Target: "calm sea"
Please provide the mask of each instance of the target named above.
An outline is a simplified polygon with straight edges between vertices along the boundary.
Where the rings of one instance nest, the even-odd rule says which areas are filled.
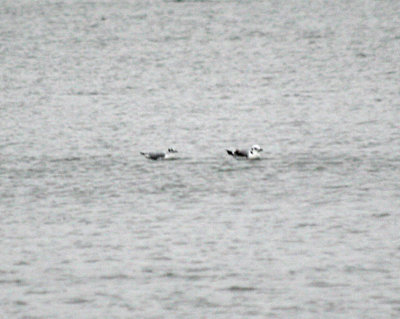
[[[0,10],[0,318],[48,319],[79,318],[201,318],[344,318],[400,318],[400,58],[400,2],[396,0],[342,0],[153,1],[2,0]],[[248,148],[255,143],[264,148],[261,161],[238,161],[226,155],[225,148]],[[170,146],[178,150],[179,159],[172,161],[148,161],[139,151],[166,151]]]

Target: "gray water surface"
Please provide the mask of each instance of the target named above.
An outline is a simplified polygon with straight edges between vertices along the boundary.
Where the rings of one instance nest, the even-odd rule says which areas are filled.
[[[0,318],[375,318],[400,318],[400,241],[399,234],[400,200],[400,59],[400,2],[388,0],[288,1],[49,1],[2,1],[0,5]],[[264,150],[260,161],[238,161],[226,155],[225,148],[244,147],[259,143]],[[179,150],[180,159],[172,161],[150,161],[141,156],[139,151],[165,151],[170,145]]]

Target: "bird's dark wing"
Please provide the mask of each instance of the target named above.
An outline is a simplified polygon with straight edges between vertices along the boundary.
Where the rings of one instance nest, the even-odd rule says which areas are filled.
[[[246,157],[248,156],[248,152],[245,150],[240,150],[236,149],[234,152],[234,156],[241,157]]]
[[[161,159],[165,157],[165,153],[161,152],[141,152],[139,153],[143,155],[147,158],[152,160],[156,160]]]
[[[162,158],[166,157],[165,156],[165,154],[161,152],[150,152],[148,156],[148,158],[153,159],[151,160],[156,160]]]
[[[248,157],[248,152],[245,150],[237,150],[239,149],[233,150],[227,150],[229,149],[226,150],[228,154],[234,157]]]

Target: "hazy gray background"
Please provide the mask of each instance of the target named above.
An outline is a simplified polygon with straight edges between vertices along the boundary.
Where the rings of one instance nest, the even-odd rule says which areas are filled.
[[[400,318],[400,245],[399,234],[400,182],[400,66],[400,2],[396,0],[272,1],[20,1],[0,1],[0,318],[383,318]],[[236,161],[225,154],[226,147],[249,147],[257,142],[265,149],[262,161]],[[181,160],[153,163],[140,156],[139,151],[165,150],[172,145],[180,151]]]

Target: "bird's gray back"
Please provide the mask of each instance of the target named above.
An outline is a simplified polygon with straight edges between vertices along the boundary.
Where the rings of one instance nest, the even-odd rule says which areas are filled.
[[[150,152],[147,157],[151,159],[156,160],[162,158],[166,157],[165,156],[165,153],[161,152]]]

